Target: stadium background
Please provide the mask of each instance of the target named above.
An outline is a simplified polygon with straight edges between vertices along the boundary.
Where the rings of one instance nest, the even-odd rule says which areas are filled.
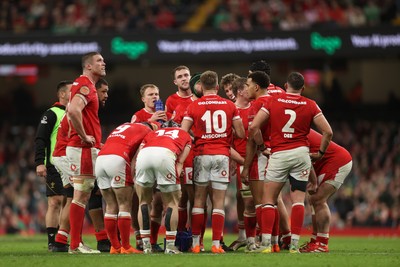
[[[44,231],[44,217],[46,206],[44,182],[35,175],[33,148],[34,135],[40,114],[55,101],[55,85],[61,80],[74,79],[81,73],[80,55],[94,49],[101,51],[107,64],[107,80],[110,85],[109,98],[105,109],[100,112],[103,125],[104,139],[114,126],[129,120],[133,113],[143,107],[138,88],[147,82],[158,85],[163,100],[176,91],[172,79],[172,69],[179,65],[188,65],[192,74],[210,69],[216,71],[220,78],[230,71],[245,77],[250,63],[255,60],[264,59],[272,66],[271,81],[282,88],[289,71],[300,71],[305,75],[307,86],[305,94],[316,100],[333,126],[334,141],[346,147],[352,154],[354,163],[352,172],[341,189],[329,203],[333,213],[332,226],[338,229],[351,229],[356,226],[390,228],[398,233],[400,222],[400,87],[400,1],[249,1],[241,0],[219,1],[215,0],[201,1],[43,1],[2,1],[0,16],[0,84],[0,233],[35,233]],[[227,200],[227,232],[235,229],[234,185]],[[304,225],[311,223],[308,215]]]

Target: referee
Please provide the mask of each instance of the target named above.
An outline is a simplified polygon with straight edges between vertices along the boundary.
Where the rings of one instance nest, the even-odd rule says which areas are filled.
[[[40,120],[37,130],[35,141],[35,160],[36,172],[38,176],[45,178],[46,184],[46,195],[48,198],[48,208],[46,214],[45,221],[48,238],[48,250],[51,251],[54,244],[59,224],[60,214],[62,208],[64,196],[63,195],[63,185],[60,175],[52,163],[52,156],[55,145],[58,128],[61,120],[65,113],[65,110],[69,100],[70,88],[72,85],[72,81],[61,81],[57,86],[57,92],[58,102],[54,103],[51,108],[45,111]]]

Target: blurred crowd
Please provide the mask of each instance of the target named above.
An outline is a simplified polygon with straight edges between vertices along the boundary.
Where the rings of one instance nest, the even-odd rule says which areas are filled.
[[[400,4],[398,0],[331,0],[327,1],[315,0],[301,0],[297,1],[283,0],[216,0],[212,1],[190,0],[60,0],[53,1],[47,0],[3,0],[0,4],[0,32],[11,32],[17,34],[23,34],[29,32],[41,32],[59,34],[70,34],[144,31],[153,30],[181,30],[190,19],[196,17],[195,23],[200,24],[199,30],[245,31],[262,30],[295,30],[321,27],[327,29],[342,27],[355,27],[385,25],[389,24],[400,25]],[[204,4],[210,2],[215,4]]]
[[[400,2],[395,0],[387,0],[383,1],[371,0],[331,0],[327,1],[315,0],[302,0],[298,1],[282,0],[223,0],[216,12],[209,21],[214,28],[226,31],[235,31],[242,30],[246,31],[259,30],[284,30],[319,29],[330,29],[352,27],[374,26],[391,24],[396,25],[400,25]]]
[[[334,141],[348,149],[353,157],[353,169],[342,187],[329,202],[332,213],[332,227],[340,228],[355,226],[389,227],[396,228],[400,227],[400,127],[398,122],[381,122],[363,120],[354,122],[344,121],[331,122],[334,133]],[[9,233],[36,233],[45,231],[45,213],[46,209],[45,184],[43,179],[36,176],[34,164],[34,146],[35,126],[12,125],[3,122],[0,126],[0,234]],[[235,186],[232,182],[226,201],[226,231],[233,230],[237,223],[235,199]],[[304,226],[310,224],[310,214],[309,212]]]
[[[197,4],[201,2],[196,0],[110,0],[31,0],[3,0],[0,4],[0,31],[21,34],[28,32],[38,31],[51,32],[55,34],[70,34],[108,32],[119,32],[135,30],[164,30],[177,28],[183,24],[194,11]]]

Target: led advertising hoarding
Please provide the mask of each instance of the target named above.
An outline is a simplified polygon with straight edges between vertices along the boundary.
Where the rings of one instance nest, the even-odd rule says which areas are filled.
[[[91,51],[100,51],[105,58],[107,62],[132,62],[144,60],[155,62],[185,61],[189,59],[193,62],[223,60],[229,62],[244,60],[251,58],[286,59],[337,57],[359,57],[368,58],[376,56],[395,56],[400,54],[400,27],[387,27],[329,31],[264,32],[260,33],[229,33],[207,34],[168,34],[164,33],[148,34],[132,34],[65,36],[43,36],[39,35],[19,36],[2,36],[0,43],[0,63],[66,63],[79,61],[79,57],[75,57]]]

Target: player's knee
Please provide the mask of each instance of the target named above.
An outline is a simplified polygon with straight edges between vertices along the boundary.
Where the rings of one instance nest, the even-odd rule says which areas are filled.
[[[318,207],[324,205],[326,202],[325,198],[320,196],[317,194],[313,195],[311,195],[310,198],[310,202],[314,207]]]
[[[48,210],[60,210],[62,205],[62,198],[59,198],[58,196],[54,196],[48,199]]]
[[[73,178],[74,186],[74,190],[80,191],[86,193],[90,193],[94,187],[95,179],[93,178],[85,178],[75,177]]]
[[[63,195],[53,195],[55,196],[48,197],[48,203],[51,205],[58,206],[62,204],[63,202],[63,197],[64,199]]]

